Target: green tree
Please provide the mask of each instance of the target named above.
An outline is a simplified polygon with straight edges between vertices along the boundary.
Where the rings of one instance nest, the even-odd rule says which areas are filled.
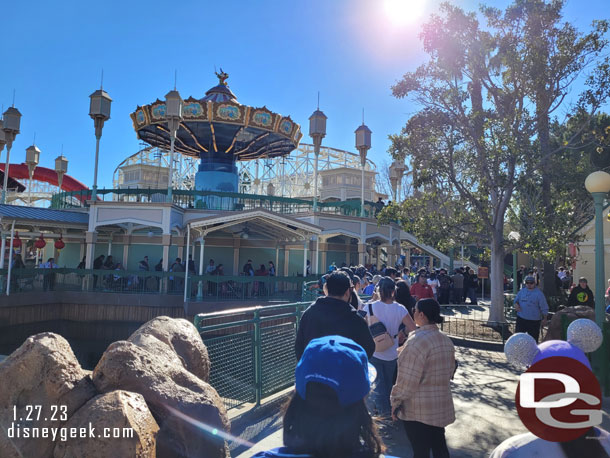
[[[477,16],[449,4],[442,4],[440,15],[434,17],[425,25],[421,37],[430,60],[405,76],[392,87],[395,97],[409,97],[421,107],[420,111],[410,118],[399,136],[394,136],[390,151],[395,158],[408,156],[412,166],[414,186],[418,187],[428,203],[415,214],[408,213],[418,209],[415,196],[402,205],[413,226],[423,224],[430,229],[430,210],[436,209],[436,230],[431,230],[437,239],[445,227],[447,238],[469,236],[480,240],[489,239],[491,255],[491,304],[490,321],[503,321],[503,282],[506,218],[515,189],[531,169],[531,163],[537,164],[536,174],[543,175],[542,164],[554,152],[550,146],[542,152],[540,136],[549,128],[543,125],[563,99],[540,85],[539,80],[561,82],[561,91],[566,92],[575,79],[571,76],[561,78],[554,74],[561,70],[558,63],[548,69],[548,62],[541,67],[549,76],[539,74],[540,67],[534,67],[525,44],[551,26],[553,43],[568,41],[580,36],[572,27],[553,27],[560,19],[561,1],[552,2],[554,9],[534,8],[544,2],[537,0],[518,0],[503,14],[497,10],[483,7],[481,11],[485,23],[481,27]],[[595,110],[608,93],[603,64],[592,71],[587,91],[579,98],[579,110],[590,113]],[[598,55],[585,46],[584,51],[571,53],[571,59],[592,59]],[[597,48],[602,49],[607,45],[601,38],[606,29],[599,25]],[[534,31],[532,24],[544,25]],[[559,59],[563,66],[571,61]]]
[[[517,0],[504,11],[494,8],[482,8],[488,22],[498,33],[500,48],[507,50],[502,59],[511,61],[506,66],[514,67],[513,62],[519,62],[518,70],[524,77],[514,79],[526,88],[527,99],[532,105],[532,116],[535,122],[535,141],[532,153],[526,162],[526,175],[535,179],[519,185],[519,189],[531,190],[536,193],[540,202],[535,211],[530,213],[532,223],[531,232],[521,228],[522,240],[534,247],[545,262],[545,294],[555,294],[553,256],[566,233],[566,222],[578,218],[580,212],[572,212],[570,195],[563,192],[561,182],[574,175],[559,162],[566,147],[573,146],[580,132],[587,128],[591,115],[597,111],[606,98],[609,86],[607,60],[600,60],[601,53],[607,48],[608,42],[605,37],[608,27],[608,21],[595,21],[589,33],[582,33],[568,22],[562,22],[562,11],[565,0]],[[554,119],[560,108],[570,113],[579,112],[583,114],[571,120],[573,138],[566,138],[559,144],[553,136]],[[589,76],[587,88],[572,107],[566,107],[565,99],[576,81],[589,68],[593,69]],[[576,166],[580,161],[572,155],[571,159]],[[561,172],[569,172],[562,177]]]

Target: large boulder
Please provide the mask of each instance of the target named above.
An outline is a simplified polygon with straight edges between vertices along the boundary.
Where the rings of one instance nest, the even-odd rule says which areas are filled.
[[[54,450],[54,458],[106,458],[110,457],[141,458],[156,458],[156,438],[159,428],[141,395],[125,391],[118,390],[95,397],[77,411],[64,426],[89,433],[92,427],[95,440],[88,437],[80,437],[58,442]]]
[[[22,437],[27,432],[34,432],[24,428],[49,428],[50,434],[60,428],[82,406],[97,393],[89,377],[79,364],[68,342],[59,335],[51,333],[42,333],[30,337],[0,364],[0,457],[34,457],[41,458],[52,457],[55,445],[53,437],[41,438]]]
[[[151,335],[140,334],[138,338],[133,337],[141,346],[129,341],[118,341],[109,346],[92,373],[93,383],[100,392],[105,393],[118,389],[139,393],[143,396],[160,427],[157,443],[157,457],[191,457],[224,458],[229,456],[228,446],[218,432],[229,431],[230,425],[225,408],[215,389],[199,377],[186,370],[181,361],[167,346]]]
[[[140,346],[144,345],[140,336],[147,335],[152,336],[166,344],[181,358],[183,366],[190,372],[197,376],[205,382],[209,382],[210,362],[207,350],[195,326],[190,322],[184,319],[176,319],[165,316],[161,316],[153,319],[144,324],[130,336],[128,340]]]
[[[567,316],[568,324],[577,319],[582,318],[587,318],[595,321],[595,310],[588,306],[572,306],[560,308],[554,315],[548,326],[548,331],[543,341],[554,340],[562,340],[562,316]]]

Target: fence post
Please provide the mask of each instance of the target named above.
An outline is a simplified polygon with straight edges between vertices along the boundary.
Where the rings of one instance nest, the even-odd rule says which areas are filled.
[[[255,370],[255,398],[256,406],[260,405],[262,398],[262,346],[260,320],[260,310],[258,307],[254,312],[254,348]]]

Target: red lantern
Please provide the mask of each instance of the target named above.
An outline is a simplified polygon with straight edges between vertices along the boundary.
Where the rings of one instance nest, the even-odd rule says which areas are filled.
[[[42,232],[40,236],[36,241],[34,244],[34,246],[38,249],[43,249],[46,245],[46,240],[45,242]]]
[[[13,248],[20,248],[22,244],[22,242],[19,236],[17,231],[15,234],[15,236],[13,239]]]
[[[56,240],[54,245],[57,250],[60,250],[64,248],[65,246],[65,244],[62,239],[62,238],[61,234],[60,237],[57,241]]]
[[[570,242],[568,246],[568,252],[570,257],[575,257],[577,253],[577,252],[575,244],[576,243]]]

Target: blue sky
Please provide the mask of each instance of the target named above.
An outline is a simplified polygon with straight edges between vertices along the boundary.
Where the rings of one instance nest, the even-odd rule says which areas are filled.
[[[140,146],[128,115],[138,106],[162,98],[173,87],[174,69],[178,71],[178,89],[184,97],[200,97],[217,82],[213,73],[215,64],[230,74],[229,85],[241,103],[253,106],[265,105],[273,111],[291,116],[307,133],[309,116],[316,107],[317,90],[321,92],[320,107],[328,117],[325,145],[354,151],[354,131],[361,121],[361,109],[365,109],[366,122],[373,132],[373,146],[369,156],[378,163],[389,162],[387,134],[397,133],[416,108],[407,101],[392,98],[390,87],[404,72],[415,69],[425,58],[417,37],[422,19],[400,22],[387,13],[382,0],[308,0],[138,1],[105,1],[96,3],[72,0],[52,2],[36,0],[27,2],[10,2],[2,6],[3,59],[0,69],[0,103],[8,107],[16,90],[16,107],[23,113],[21,134],[17,138],[11,154],[11,163],[25,161],[25,150],[36,136],[36,143],[41,150],[41,165],[52,168],[62,146],[70,162],[69,174],[89,185],[92,181],[95,141],[92,121],[88,116],[88,96],[99,87],[101,69],[104,68],[104,87],[113,98],[112,117],[105,126],[101,145],[99,186],[111,187],[113,171],[120,161],[138,150]],[[584,30],[593,19],[600,18],[607,6],[603,0],[572,1],[566,6],[566,18]],[[420,3],[426,14],[437,10],[438,0],[404,0],[412,13]],[[466,0],[455,2],[467,9],[474,9],[479,2]],[[509,2],[491,0],[488,4],[501,7]]]

